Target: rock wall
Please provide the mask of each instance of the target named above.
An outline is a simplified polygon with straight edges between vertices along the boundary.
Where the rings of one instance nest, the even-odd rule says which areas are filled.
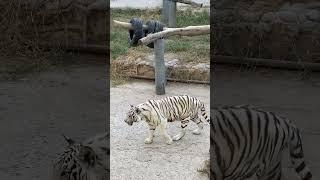
[[[1,31],[5,31],[0,36],[12,36],[13,32],[15,33],[15,38],[24,38],[24,41],[37,41],[47,43],[72,44],[81,44],[85,43],[92,44],[107,44],[107,40],[108,34],[107,35],[108,11],[108,1],[104,0],[28,0],[24,1],[18,0],[13,0],[9,1],[0,1],[1,14],[3,18],[2,23],[7,25],[1,26]],[[10,40],[10,37],[6,39]],[[7,38],[1,37],[3,39]]]
[[[174,58],[169,54],[166,54],[164,58],[165,62],[166,70],[166,77],[172,79],[179,81],[196,81],[204,83],[210,82],[210,63],[200,63],[196,64],[192,63],[187,63],[178,59]],[[121,71],[121,74],[130,77],[135,77],[154,78],[155,74],[154,59],[154,54],[145,57],[139,58],[135,58],[129,57],[119,58],[115,61],[112,61],[113,65],[118,68],[119,74]]]
[[[213,32],[212,36],[214,52],[217,55],[226,55],[231,56],[289,60],[294,61],[320,62],[320,4],[319,0],[213,0],[211,3],[211,12]]]
[[[64,43],[71,43],[76,44],[80,43],[99,44],[106,44],[107,30],[107,20],[108,2],[104,0],[50,0],[31,0],[32,7],[32,11],[36,12],[36,24],[39,28],[40,34],[41,39],[48,41],[55,40]]]

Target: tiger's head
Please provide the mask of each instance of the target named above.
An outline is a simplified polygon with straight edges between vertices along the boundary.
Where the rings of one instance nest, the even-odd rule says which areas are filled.
[[[139,120],[139,116],[137,115],[141,113],[139,112],[141,112],[139,108],[135,107],[132,105],[130,105],[130,109],[129,110],[126,114],[126,118],[125,118],[124,122],[131,126],[132,126],[134,122],[138,122]]]
[[[53,173],[52,175],[54,180],[66,180],[83,179],[83,177],[90,177],[89,179],[101,179],[106,180],[106,165],[102,162],[105,161],[104,155],[108,152],[98,152],[97,150],[86,144],[81,143],[77,142],[70,138],[63,135],[68,144],[68,145],[55,161],[53,165]],[[107,146],[102,144],[104,145],[103,147]]]

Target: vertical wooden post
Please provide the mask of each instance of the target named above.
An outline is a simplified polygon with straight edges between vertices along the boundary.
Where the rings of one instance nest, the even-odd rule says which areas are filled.
[[[163,23],[169,27],[173,27],[172,28],[176,27],[176,2],[171,0],[163,0],[163,4],[162,13]]]
[[[158,95],[163,95],[165,94],[166,76],[166,69],[164,59],[164,39],[159,39],[154,42],[155,61],[155,75],[156,93]]]

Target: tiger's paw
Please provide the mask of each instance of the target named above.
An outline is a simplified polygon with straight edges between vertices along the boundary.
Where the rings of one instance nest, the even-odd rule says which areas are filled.
[[[172,144],[173,140],[171,138],[167,140],[166,143],[167,144],[169,145]]]
[[[210,160],[208,160],[210,159],[206,160],[201,164],[199,168],[197,168],[197,171],[201,173],[204,173],[209,174],[210,172]]]
[[[150,144],[154,141],[150,138],[146,138],[144,141],[145,144]]]
[[[201,133],[202,132],[198,129],[196,129],[191,132],[195,135],[200,135]]]
[[[178,134],[173,137],[173,141],[177,141],[181,139],[181,138],[185,135],[180,133]]]

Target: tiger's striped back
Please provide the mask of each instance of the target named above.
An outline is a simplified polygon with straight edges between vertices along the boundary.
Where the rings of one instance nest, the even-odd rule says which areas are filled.
[[[282,155],[286,147],[289,147],[291,159],[296,171],[303,180],[310,180],[312,176],[304,161],[304,156],[302,148],[301,136],[299,131],[292,122],[271,112],[263,111],[247,106],[236,106],[232,107],[224,107],[211,109],[212,116],[211,128],[213,135],[211,141],[214,148],[210,150],[216,155],[216,165],[211,164],[211,176],[217,180],[228,180],[243,179],[251,177],[255,177],[262,180],[281,180],[281,165]]]
[[[155,100],[148,100],[145,104],[152,108],[156,113],[158,117],[162,116],[166,118],[170,121],[181,120],[190,117],[191,119],[199,117],[198,116],[199,111],[204,118],[207,122],[211,122],[207,114],[206,113],[204,103],[202,102],[197,98],[186,95],[182,95],[180,96],[172,96],[161,99]]]
[[[69,138],[66,138],[69,144],[69,145],[65,147],[63,152],[58,156],[53,165],[52,180],[107,180],[110,167],[108,163],[107,164],[107,159],[110,154],[109,141],[109,137],[110,137],[108,133],[103,133],[88,139],[81,143],[76,142]]]

